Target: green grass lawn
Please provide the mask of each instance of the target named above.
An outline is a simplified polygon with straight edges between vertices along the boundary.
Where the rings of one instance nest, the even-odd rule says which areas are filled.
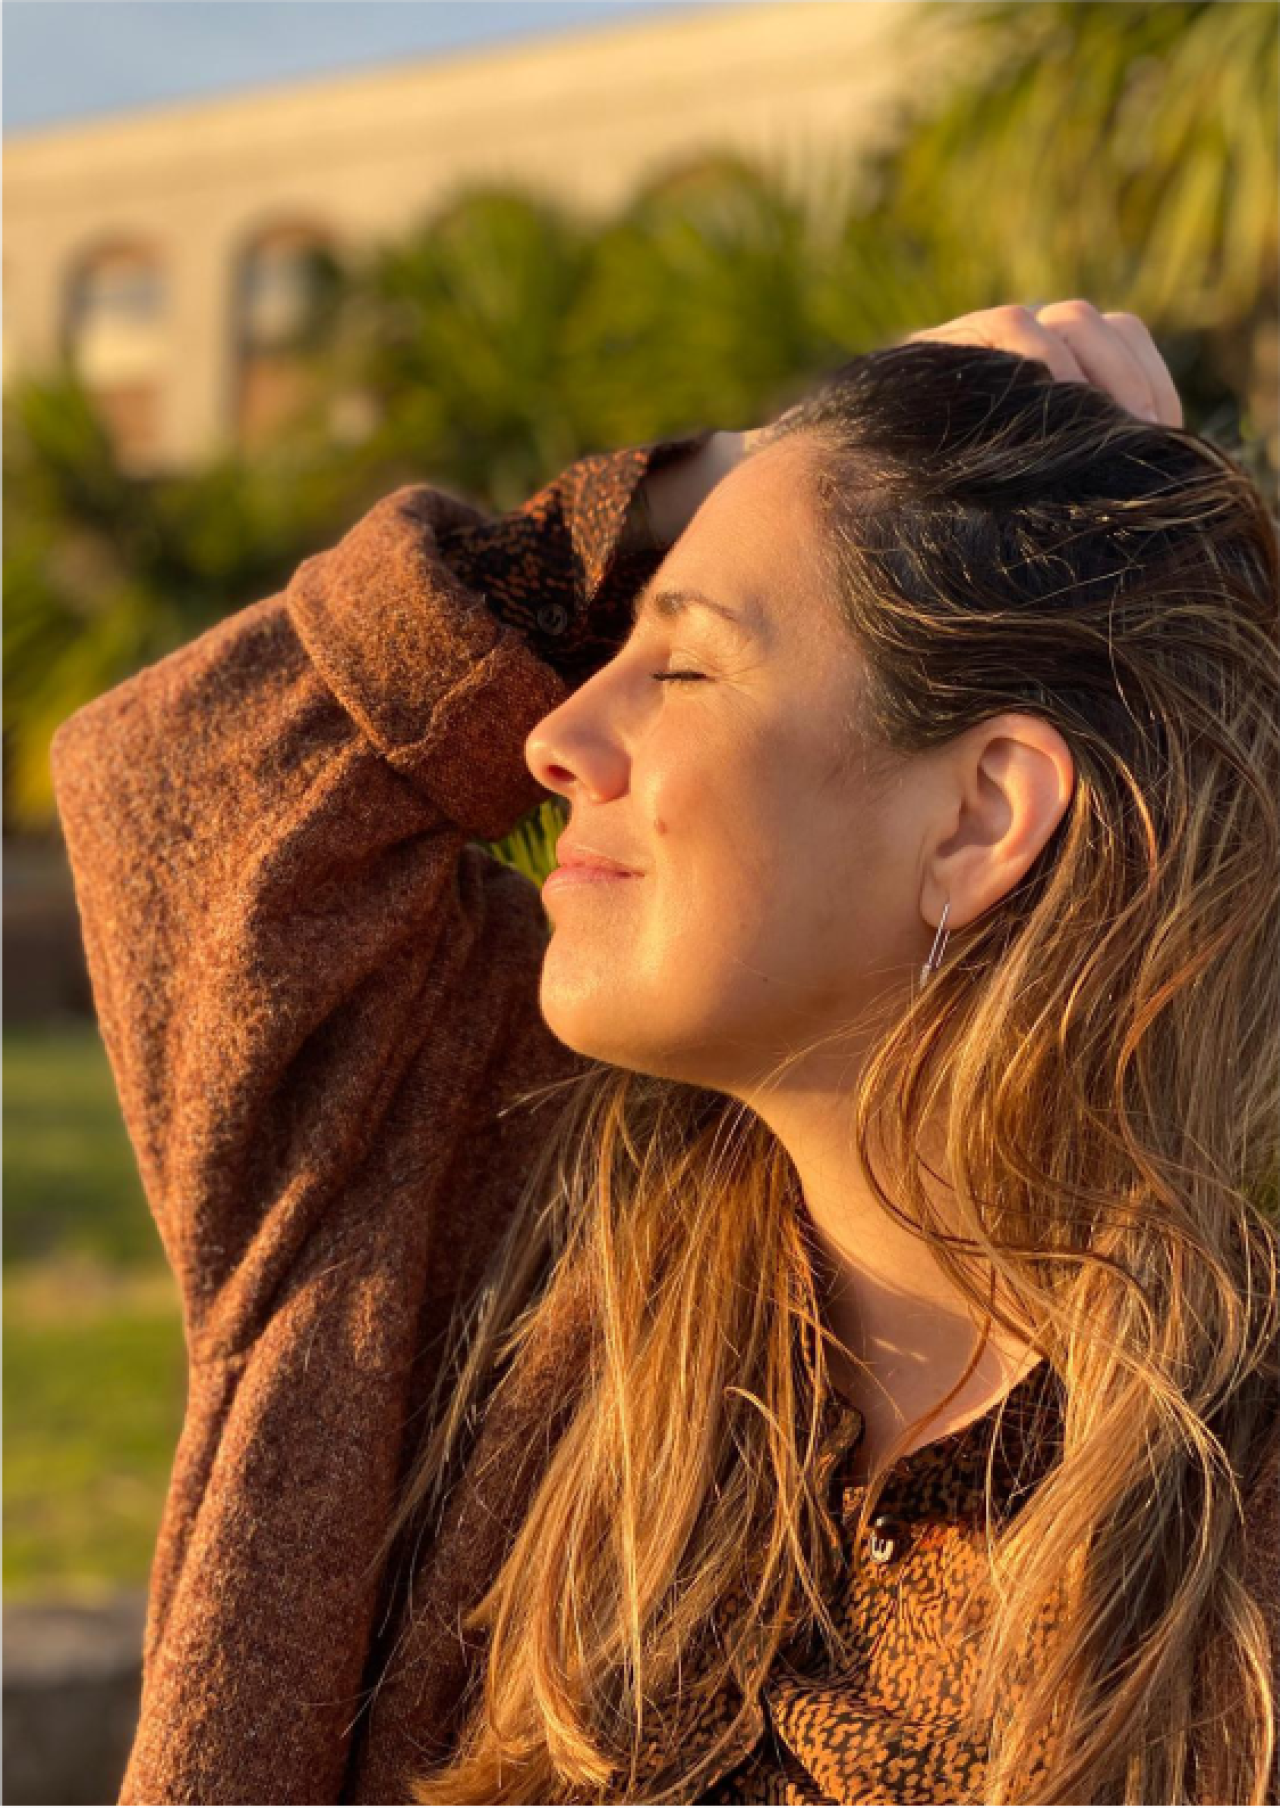
[[[47,1027],[4,1030],[4,1262],[7,1269],[71,1252],[114,1266],[156,1265],[164,1260],[160,1241],[149,1213],[123,1123],[110,1069],[95,1025],[74,1021]]]
[[[176,1291],[167,1275],[104,1278],[101,1270],[49,1263],[24,1275],[6,1274],[4,1289],[4,1586],[6,1598],[57,1593],[82,1596],[146,1580],[185,1403],[185,1358]]]
[[[178,1297],[141,1189],[104,1052],[94,1025],[73,1023],[52,1028],[5,1031],[4,1042],[4,1585],[7,1598],[64,1593],[83,1595],[146,1582],[185,1401],[185,1359]]]

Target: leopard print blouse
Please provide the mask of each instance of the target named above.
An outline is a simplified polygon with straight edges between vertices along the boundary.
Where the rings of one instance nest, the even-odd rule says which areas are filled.
[[[763,1727],[754,1748],[698,1800],[709,1803],[961,1803],[982,1801],[985,1752],[956,1725],[975,1676],[979,1631],[989,1602],[983,1493],[990,1456],[993,1510],[999,1520],[1014,1511],[1045,1471],[1061,1424],[1053,1371],[1043,1359],[992,1409],[957,1431],[920,1447],[894,1465],[865,1540],[855,1546],[854,1533],[865,1485],[849,1479],[863,1428],[858,1409],[845,1401],[834,1407],[824,1460],[829,1466],[829,1500],[841,1529],[841,1578],[833,1615],[856,1655],[850,1669],[840,1674],[815,1653],[792,1654],[775,1664],[763,1691]],[[1058,1620],[1053,1613],[1037,1629],[1046,1640]]]

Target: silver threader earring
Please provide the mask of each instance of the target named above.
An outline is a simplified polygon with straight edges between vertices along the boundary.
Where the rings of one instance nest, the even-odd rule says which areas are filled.
[[[945,949],[948,932],[945,927],[949,911],[949,897],[943,911],[933,945],[928,958],[921,969],[920,984],[926,983],[941,963]]]

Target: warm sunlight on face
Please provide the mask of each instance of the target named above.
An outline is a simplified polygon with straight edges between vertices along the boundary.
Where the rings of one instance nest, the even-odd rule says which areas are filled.
[[[553,928],[541,979],[541,1006],[548,1025],[565,1044],[609,1063],[745,1095],[756,1079],[804,1042],[840,1031],[888,984],[899,991],[922,957],[917,837],[904,795],[914,782],[900,762],[878,778],[848,741],[861,680],[860,655],[838,617],[816,551],[821,530],[811,498],[811,446],[794,439],[755,454],[713,490],[650,584],[633,634],[610,662],[534,728],[525,751],[531,772],[572,806],[565,838],[637,870],[638,877],[551,887],[545,903]],[[732,622],[706,606],[667,600],[672,593],[699,593],[734,614]],[[665,682],[654,676],[667,671],[699,675]]]

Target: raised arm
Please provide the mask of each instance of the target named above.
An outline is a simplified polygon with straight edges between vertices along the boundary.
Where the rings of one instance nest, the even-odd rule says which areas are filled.
[[[609,643],[632,585],[656,556],[633,529],[638,484],[658,466],[694,461],[706,436],[582,460],[513,514],[494,520],[428,486],[408,486],[381,500],[332,549],[303,562],[283,592],[246,608],[72,716],[54,737],[53,770],[99,1019],[149,1203],[181,1287],[192,1359],[231,1354],[255,1339],[280,1288],[322,1257],[325,1216],[354,1173],[372,1159],[418,1173],[448,1151],[453,1125],[498,1044],[522,1021],[531,1033],[544,922],[535,888],[468,842],[500,838],[544,795],[523,762],[524,737]],[[396,1113],[396,1099],[437,1071],[449,1079],[416,1123]]]

